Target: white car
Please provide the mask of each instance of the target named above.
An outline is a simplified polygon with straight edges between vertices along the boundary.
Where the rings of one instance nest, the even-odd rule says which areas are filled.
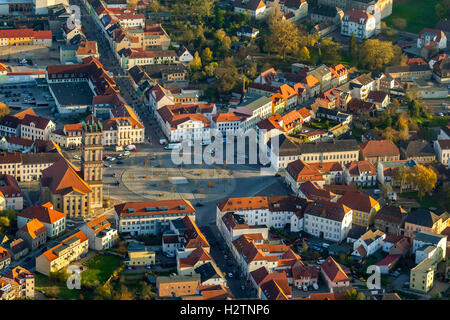
[[[166,253],[166,257],[171,258],[175,257],[176,256],[172,253]]]
[[[317,283],[313,283],[313,286],[314,290],[318,290],[319,288],[318,284]]]
[[[308,290],[307,286],[305,285],[303,285],[303,291],[307,292]]]
[[[111,157],[111,158],[108,160],[112,162],[113,161],[117,159],[115,157]]]
[[[78,155],[74,155],[74,157],[73,158],[77,160],[80,160],[82,158]]]
[[[233,275],[230,271],[230,273],[228,273],[228,275],[231,279],[233,276]]]
[[[113,166],[110,164],[104,163],[104,166],[110,168]]]

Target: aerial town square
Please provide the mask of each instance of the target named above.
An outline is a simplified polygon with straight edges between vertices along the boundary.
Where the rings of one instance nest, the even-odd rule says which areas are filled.
[[[296,304],[314,304],[305,300],[450,300],[450,0],[0,0],[0,300],[172,300],[171,304],[183,303],[181,314],[196,315],[195,304],[209,300],[253,301],[255,309],[262,300],[291,300]]]

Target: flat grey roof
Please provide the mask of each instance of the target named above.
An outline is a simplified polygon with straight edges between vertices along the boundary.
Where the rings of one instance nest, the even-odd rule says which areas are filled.
[[[61,106],[65,106],[90,105],[92,104],[94,94],[89,86],[87,82],[70,82],[68,83],[53,83],[49,85],[56,99]]]

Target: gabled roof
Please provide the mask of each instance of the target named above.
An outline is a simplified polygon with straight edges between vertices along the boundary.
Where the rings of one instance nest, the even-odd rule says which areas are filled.
[[[32,239],[34,239],[38,236],[43,233],[46,233],[46,228],[42,223],[42,222],[35,218],[34,219],[30,221],[21,228],[20,230],[29,234]]]
[[[38,116],[32,108],[28,108],[24,110],[13,115],[16,118],[22,120],[28,115],[31,116]]]
[[[429,210],[421,209],[415,209],[410,212],[407,216],[405,222],[430,228],[432,228],[435,223],[441,218],[433,212]]]
[[[190,253],[187,257],[183,258],[179,258],[179,264],[181,268],[183,268],[194,267],[198,262],[211,261],[212,261],[212,259],[208,252],[202,247],[198,247]]]
[[[310,181],[322,181],[323,179],[322,175],[318,169],[312,167],[304,161],[299,159],[289,163],[286,168],[286,172],[297,182]]]
[[[345,166],[347,167],[350,176],[359,176],[365,173],[372,175],[376,175],[377,173],[375,166],[370,162],[366,160],[363,160],[359,161],[353,161]]]
[[[378,220],[382,220],[384,221],[401,225],[406,218],[407,214],[407,213],[404,209],[399,206],[388,205],[384,205],[375,215],[375,219]]]
[[[81,231],[80,231],[65,239],[59,244],[44,252],[43,254],[45,258],[49,261],[52,261],[58,258],[58,249],[67,245],[73,241],[80,240],[80,244],[88,240],[87,236]]]
[[[345,193],[342,197],[338,199],[337,203],[342,204],[354,210],[365,212],[369,212],[379,204],[377,201],[370,196],[365,194],[361,192],[352,192],[350,191]]]
[[[342,282],[349,281],[348,277],[343,270],[339,263],[338,263],[330,256],[326,258],[326,260],[322,263],[321,268],[322,272],[325,273],[332,283],[333,282]]]
[[[83,194],[92,192],[91,188],[80,176],[75,169],[65,158],[62,158],[56,162],[52,165],[46,169],[42,171],[42,175],[41,180],[42,185],[48,187],[52,193],[66,194],[70,192],[77,192]]]
[[[392,264],[394,262],[398,260],[401,256],[402,255],[396,254],[392,254],[394,255],[389,255],[384,258],[377,263],[376,265],[379,266],[388,266]]]
[[[308,203],[306,207],[305,214],[312,215],[319,217],[336,221],[341,222],[347,213],[348,213],[352,210],[345,205],[334,202],[321,200],[315,200],[317,201]]]
[[[398,147],[390,140],[371,140],[360,144],[360,147],[362,152],[365,157],[380,156],[399,156],[400,154]]]
[[[369,18],[374,17],[366,11],[364,10],[351,9],[345,13],[343,20],[353,22],[359,24],[366,24]]]
[[[52,224],[66,217],[66,214],[53,209],[53,205],[49,202],[42,205],[34,205],[24,210],[17,215],[29,219],[36,219],[43,223]]]
[[[184,234],[183,234],[186,241],[185,247],[188,248],[201,247],[205,248],[210,247],[209,243],[201,231],[200,231],[193,218],[189,216],[185,216],[182,220],[183,224],[184,224],[185,228]]]

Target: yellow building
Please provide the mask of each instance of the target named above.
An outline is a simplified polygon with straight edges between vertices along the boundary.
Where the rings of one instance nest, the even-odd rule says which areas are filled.
[[[272,101],[272,115],[276,114],[277,113],[282,113],[286,108],[286,100],[284,100],[282,95],[279,93],[275,93],[275,94],[269,97]]]
[[[442,252],[442,248],[438,247],[435,251],[432,257],[425,259],[410,271],[410,289],[418,291],[424,293],[428,293],[433,286],[434,282],[434,277],[438,264],[441,260]]]
[[[150,250],[149,247],[143,245],[135,242],[131,242],[128,247],[128,259],[125,263],[129,266],[146,266],[155,264],[155,252]]]
[[[368,195],[361,192],[346,192],[337,202],[346,206],[353,210],[353,224],[362,226],[367,227],[371,226],[374,222],[376,212],[380,210],[380,204],[374,199]]]
[[[70,265],[71,262],[80,258],[80,256],[88,252],[88,238],[81,230],[66,239],[56,246],[48,250],[36,258],[36,271],[48,276],[49,276],[51,272],[56,272]]]

